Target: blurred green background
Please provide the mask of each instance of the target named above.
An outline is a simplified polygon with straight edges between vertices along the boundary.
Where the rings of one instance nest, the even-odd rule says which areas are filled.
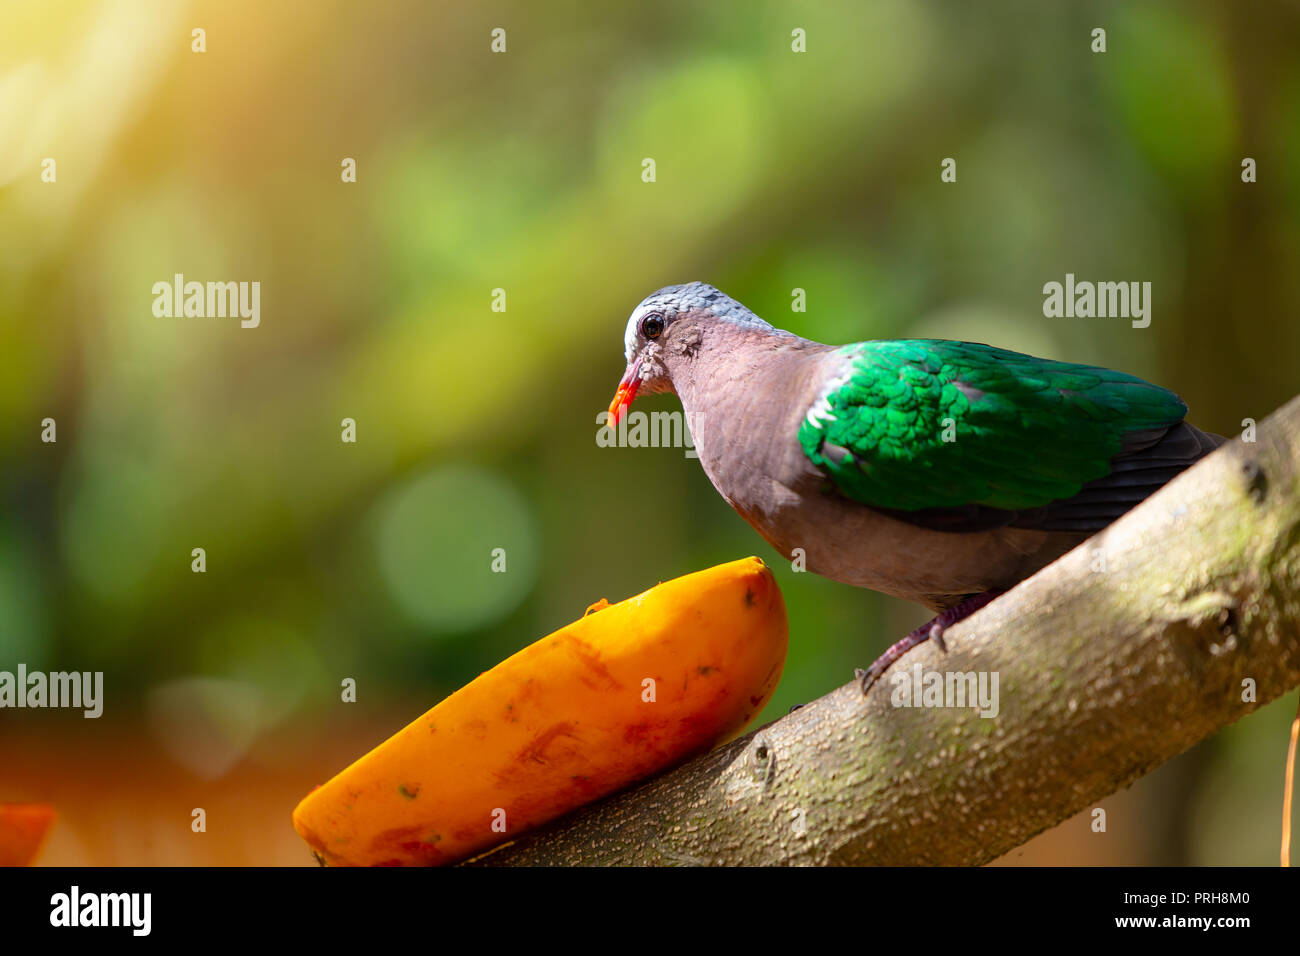
[[[664,2],[639,6],[589,3],[9,0],[0,18],[0,668],[104,670],[109,699],[98,723],[48,713],[0,715],[0,798],[74,801],[78,761],[117,733],[124,762],[101,772],[167,780],[180,792],[303,757],[310,769],[277,785],[298,794],[461,684],[605,597],[617,601],[670,577],[753,553],[774,564],[791,613],[792,643],[784,679],[763,720],[835,688],[926,615],[918,608],[793,571],[725,504],[681,449],[598,448],[596,422],[622,372],[623,324],[642,296],[666,284],[705,279],[779,326],[825,342],[912,335],[960,338],[1134,372],[1180,392],[1198,426],[1232,435],[1297,392],[1300,346],[1300,8],[1272,3]],[[1060,841],[1033,862],[1275,863],[1290,696],[1155,773],[1120,798],[1126,839]],[[1151,281],[1153,322],[1044,318],[1042,286],[1070,272],[1080,279]],[[261,322],[154,317],[152,284],[173,277],[261,282]],[[93,829],[125,824],[104,809],[50,854],[61,862],[171,862],[203,858],[96,839]],[[358,680],[358,704],[339,704],[341,678]],[[277,794],[266,815],[284,830],[289,806]],[[57,444],[39,441],[43,418],[57,419]],[[940,183],[943,158],[957,159],[957,183]],[[507,549],[508,573],[490,573],[495,547]],[[357,443],[340,442],[341,419],[356,419]],[[1107,29],[1107,53],[1091,52],[1093,27]],[[1258,161],[1258,183],[1241,182],[1245,156]],[[343,158],[356,159],[357,183],[340,182]],[[207,573],[190,572],[194,547],[206,549]],[[506,29],[506,53],[489,50],[494,27]],[[807,53],[791,52],[792,29],[806,30]],[[806,289],[807,312],[791,312],[792,289]],[[41,182],[44,158],[57,160],[57,183]],[[193,27],[206,30],[206,53],[191,52]],[[641,181],[643,158],[656,160],[657,182]],[[661,396],[638,408],[675,409]]]

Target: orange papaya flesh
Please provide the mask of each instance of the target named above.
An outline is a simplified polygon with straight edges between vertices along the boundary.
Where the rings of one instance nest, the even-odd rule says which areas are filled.
[[[788,626],[783,599],[771,571],[757,558],[747,558],[677,578],[617,604],[597,603],[580,619],[525,648],[475,679],[305,797],[293,812],[293,824],[322,862],[331,865],[434,865],[455,862],[682,761],[738,734],[765,706],[779,681],[787,650]]]

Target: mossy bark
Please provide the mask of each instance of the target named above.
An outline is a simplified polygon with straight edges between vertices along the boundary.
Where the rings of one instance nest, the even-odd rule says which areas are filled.
[[[1300,402],[1297,398],[1259,425],[1256,443],[1233,440],[1111,526],[946,634],[947,653],[927,643],[894,667],[998,674],[999,715],[983,718],[972,708],[893,707],[891,669],[864,699],[853,682],[781,719],[646,783],[580,810],[471,862],[478,865],[980,864],[995,858],[1122,787],[1300,683]]]

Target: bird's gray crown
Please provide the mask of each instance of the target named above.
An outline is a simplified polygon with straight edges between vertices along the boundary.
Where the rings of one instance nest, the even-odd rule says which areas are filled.
[[[707,309],[722,319],[736,324],[759,329],[770,329],[774,328],[743,305],[711,285],[698,281],[665,287],[646,297],[636,308],[630,317],[625,334],[625,349],[628,361],[632,360],[641,318],[650,312],[662,312],[669,317],[698,308]]]

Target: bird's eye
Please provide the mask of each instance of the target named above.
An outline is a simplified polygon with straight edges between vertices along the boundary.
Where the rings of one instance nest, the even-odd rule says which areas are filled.
[[[650,313],[642,319],[640,327],[641,335],[647,339],[656,339],[663,332],[664,324],[662,316],[658,313]]]

